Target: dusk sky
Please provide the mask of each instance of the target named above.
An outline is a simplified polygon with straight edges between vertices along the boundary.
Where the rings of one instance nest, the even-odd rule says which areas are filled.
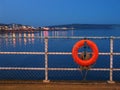
[[[0,0],[0,23],[17,23],[29,25],[36,26],[56,25],[63,24],[70,24],[77,23],[82,24],[80,23],[87,24],[120,24],[120,0]]]

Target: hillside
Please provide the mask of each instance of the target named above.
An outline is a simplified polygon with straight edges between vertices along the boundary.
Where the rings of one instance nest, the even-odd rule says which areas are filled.
[[[67,24],[63,25],[57,25],[51,26],[47,26],[45,27],[54,28],[61,28],[65,27],[66,28],[79,29],[112,29],[113,27],[113,25],[111,24]]]

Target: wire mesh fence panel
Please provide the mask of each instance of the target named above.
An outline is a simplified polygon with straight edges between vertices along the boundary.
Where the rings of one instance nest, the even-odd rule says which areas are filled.
[[[94,68],[110,68],[110,57],[111,56],[107,55],[102,56],[104,55],[99,55],[99,57],[96,62],[96,63],[91,66]]]
[[[118,70],[120,67],[120,56],[118,55],[114,55],[113,58],[113,69],[114,67],[113,76],[113,80],[116,81],[120,81],[120,76],[119,78],[120,74],[120,69],[118,72]],[[119,53],[120,51],[120,39],[114,39],[113,50],[113,52]],[[116,69],[117,69],[117,70],[116,71]]]
[[[48,63],[49,68],[74,68],[72,67],[76,68],[77,66],[77,65],[73,60],[71,55],[59,55],[53,56],[55,55],[49,55],[48,58],[49,62],[48,60],[49,65]]]
[[[61,71],[63,70],[57,71],[58,70],[50,71],[49,72],[49,80],[73,80],[88,81],[105,81],[109,80],[109,71],[93,71],[89,70],[85,71],[81,71],[79,68],[79,70],[71,71],[73,70],[69,71],[68,70],[66,71],[67,70]]]
[[[86,76],[86,80],[95,81],[105,81],[109,80],[109,71],[88,71],[88,75]]]
[[[113,74],[113,80],[115,81],[119,81],[120,83],[120,71],[114,71]]]
[[[116,55],[118,56],[114,56],[113,59],[114,59],[113,62],[113,68],[115,69],[113,73],[113,80],[116,81],[120,81],[120,56]],[[116,69],[117,69],[117,70],[116,71]],[[119,69],[119,70],[118,71],[118,69]]]
[[[44,63],[44,55],[17,55],[13,54],[15,55],[0,55],[1,59],[0,57],[0,67],[39,67],[43,68],[45,66]]]
[[[43,70],[39,71],[41,70],[0,70],[0,80],[43,80],[45,78],[44,75],[44,71]]]
[[[55,70],[53,71],[49,71],[49,78],[48,76],[49,80],[62,80],[60,81],[65,80],[82,80],[82,76],[79,70],[77,71],[67,71],[69,70],[65,71],[67,70],[61,71],[63,70],[57,71],[59,70]]]
[[[40,33],[32,32],[12,32],[8,33],[1,33],[0,36],[0,54],[1,52],[0,59],[0,74],[1,72],[0,79],[2,80],[6,80],[4,79],[11,80],[25,80],[29,79],[33,80],[35,79],[40,80],[45,78],[44,68],[45,66],[45,59],[43,53],[42,55],[38,52],[44,52],[44,39],[40,37]]]
[[[117,55],[113,57],[113,68],[120,68],[120,56]]]
[[[51,52],[71,52],[72,50],[72,49],[74,42],[79,40],[80,39],[75,40],[67,39],[56,39],[52,38],[54,39],[48,39],[48,48],[49,46],[48,51]]]
[[[114,47],[113,51],[116,52],[120,52],[120,39],[114,39],[114,42],[113,49]]]

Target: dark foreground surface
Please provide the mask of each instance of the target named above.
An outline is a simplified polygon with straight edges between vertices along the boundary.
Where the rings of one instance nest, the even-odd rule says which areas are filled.
[[[74,82],[76,81],[70,82],[72,81],[68,82],[64,81],[56,82],[43,83],[42,81],[0,81],[0,90],[120,90],[120,83],[109,84],[105,82]]]

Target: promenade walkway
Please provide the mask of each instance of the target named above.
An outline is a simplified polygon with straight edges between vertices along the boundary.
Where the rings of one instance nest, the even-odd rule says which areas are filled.
[[[120,83],[109,84],[105,82],[97,82],[99,83],[94,82],[90,83],[91,82],[87,83],[79,82],[73,82],[75,81],[71,82],[72,81],[68,82],[70,81],[66,82],[64,81],[58,82],[54,82],[44,83],[40,81],[4,81],[0,82],[0,90],[120,90]]]

